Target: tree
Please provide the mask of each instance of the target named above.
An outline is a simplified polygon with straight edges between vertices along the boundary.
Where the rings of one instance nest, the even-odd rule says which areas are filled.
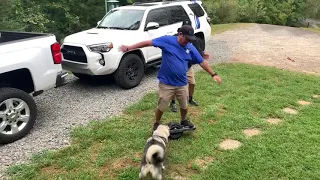
[[[12,30],[16,31],[23,30],[23,29],[19,23],[11,19],[10,20],[10,16],[12,9],[12,8],[14,5],[14,0],[1,0],[0,7],[0,30]]]

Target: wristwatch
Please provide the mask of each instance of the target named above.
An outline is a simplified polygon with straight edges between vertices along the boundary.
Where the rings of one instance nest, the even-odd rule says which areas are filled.
[[[211,76],[213,77],[219,74],[215,73],[212,75]]]

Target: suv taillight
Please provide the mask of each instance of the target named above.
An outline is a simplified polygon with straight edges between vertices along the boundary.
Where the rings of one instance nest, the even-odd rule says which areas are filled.
[[[59,43],[57,42],[51,45],[51,50],[54,62],[54,64],[61,64],[62,60],[61,48]]]
[[[206,18],[208,23],[211,24],[211,19],[212,18],[208,17]]]

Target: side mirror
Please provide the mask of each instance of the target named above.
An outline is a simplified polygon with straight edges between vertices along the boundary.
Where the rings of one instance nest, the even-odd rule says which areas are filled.
[[[97,22],[97,24],[98,26],[101,22],[101,20]]]
[[[154,29],[158,29],[160,27],[159,23],[153,22],[149,22],[146,27],[146,31]]]

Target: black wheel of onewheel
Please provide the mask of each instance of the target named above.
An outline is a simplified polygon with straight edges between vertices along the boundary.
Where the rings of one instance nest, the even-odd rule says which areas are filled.
[[[183,134],[183,132],[174,132],[176,133],[171,132],[171,131],[181,129],[183,128],[181,124],[179,123],[172,123],[170,127],[170,135],[169,138],[173,140],[179,139]]]
[[[176,133],[170,134],[169,138],[173,140],[176,140],[180,138],[183,134],[183,132],[179,133]]]

